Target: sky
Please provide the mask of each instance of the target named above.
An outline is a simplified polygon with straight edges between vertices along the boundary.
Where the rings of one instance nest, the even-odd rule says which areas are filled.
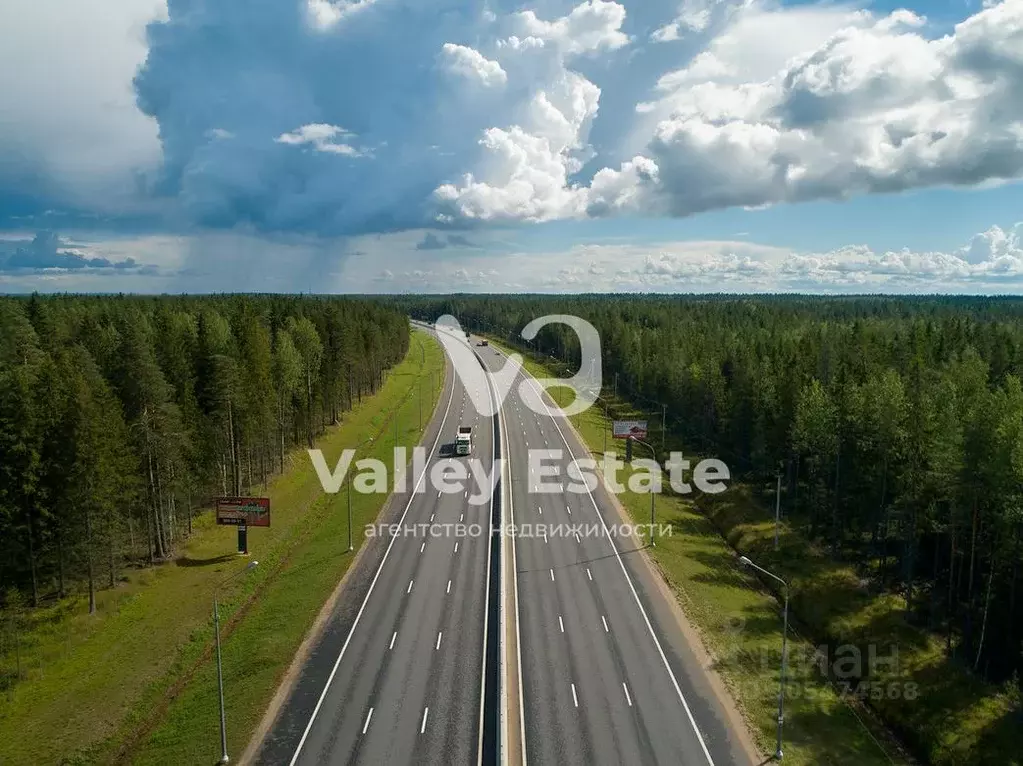
[[[0,291],[401,293],[412,292],[606,292],[1023,293],[1023,0],[847,3],[760,0],[127,0],[5,0],[0,12]]]

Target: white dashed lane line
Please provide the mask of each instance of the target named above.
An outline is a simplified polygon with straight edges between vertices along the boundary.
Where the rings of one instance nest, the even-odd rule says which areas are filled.
[[[574,683],[572,683],[571,686],[572,694],[574,702],[575,708],[579,706],[576,690]]]
[[[413,585],[414,580],[410,580],[407,590],[407,595],[411,592]]]
[[[593,580],[591,572],[589,568],[586,569],[586,570],[588,578],[591,582]]]
[[[392,635],[392,638],[389,645],[389,650],[393,649],[397,634],[396,630]]]
[[[427,721],[429,708],[425,706],[421,724],[420,733],[422,735],[425,731]]]
[[[624,681],[622,684],[628,704],[631,708],[633,704],[627,685]]]
[[[438,635],[435,647],[435,650],[439,650],[439,647],[441,643],[442,637],[442,632],[439,632]]]
[[[367,731],[373,714],[374,709],[375,708],[371,707],[368,712],[364,725],[362,729],[363,736]]]
[[[559,615],[559,626],[562,633],[566,632],[565,631],[563,620],[561,615]]]
[[[602,614],[602,617],[601,617],[605,633],[609,633],[609,627],[605,617]]]

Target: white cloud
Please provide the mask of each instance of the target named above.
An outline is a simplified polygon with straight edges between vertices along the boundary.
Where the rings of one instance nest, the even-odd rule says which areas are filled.
[[[645,153],[658,165],[660,175],[648,191],[662,199],[661,207],[671,214],[684,215],[726,206],[751,206],[947,184],[968,184],[1019,177],[1023,170],[1023,68],[1023,1],[1009,0],[966,19],[949,37],[931,40],[921,36],[922,19],[905,10],[880,18],[861,11],[803,9],[747,10],[684,69],[664,76],[658,84],[663,99],[642,108],[658,118]],[[813,46],[793,56],[792,42],[809,36],[818,38]],[[765,63],[789,58],[778,73],[765,79]],[[809,13],[817,16],[817,25],[808,29],[802,22]]]
[[[928,293],[935,292],[1023,293],[1023,222],[1005,230],[995,225],[962,247],[940,251],[876,250],[858,243],[816,253],[740,240],[658,242],[647,244],[608,242],[576,245],[562,250],[528,251],[490,246],[479,252],[454,254],[449,250],[420,251],[405,233],[363,240],[356,246],[366,257],[347,261],[343,280],[356,291],[376,289],[449,292],[457,282],[460,289],[482,292],[546,291],[555,292],[840,292]],[[372,286],[381,281],[381,267],[395,276],[385,288]]]
[[[319,123],[305,124],[294,131],[284,133],[273,140],[278,143],[297,146],[308,145],[318,152],[330,153],[353,157],[361,157],[367,153],[358,149],[347,143],[338,143],[334,139],[345,139],[355,137],[352,133],[334,125]]]
[[[342,21],[374,5],[379,0],[307,0],[306,8],[310,22],[317,28],[324,30],[330,29]]]
[[[487,160],[482,179],[472,173],[466,174],[461,184],[443,184],[435,192],[436,199],[466,218],[488,221],[519,219],[534,222],[583,216],[585,212],[585,192],[569,183],[569,176],[580,170],[587,155],[585,137],[591,122],[598,110],[600,89],[580,74],[561,68],[552,80],[533,95],[523,110],[523,124],[504,128],[492,127],[485,132],[479,144],[487,151]]]
[[[484,86],[491,87],[503,85],[507,82],[507,75],[505,71],[497,61],[489,60],[478,51],[470,47],[449,43],[445,43],[442,49],[445,63],[449,71],[464,77],[481,82]]]
[[[669,42],[681,39],[686,31],[702,32],[710,25],[712,16],[715,6],[719,6],[724,4],[723,0],[684,0],[679,8],[675,20],[655,30],[651,35],[651,39],[655,42]]]
[[[517,14],[518,23],[527,40],[532,38],[552,43],[566,54],[581,54],[616,50],[628,44],[629,38],[620,29],[626,17],[625,7],[618,3],[601,0],[587,0],[574,8],[567,16],[551,21],[540,20],[534,11],[528,10]]]

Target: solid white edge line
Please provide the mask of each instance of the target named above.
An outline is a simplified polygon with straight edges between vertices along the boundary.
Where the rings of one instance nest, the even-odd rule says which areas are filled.
[[[297,762],[311,729],[335,676],[349,644],[362,616],[391,550],[398,536],[392,536],[370,585],[344,643],[328,677],[324,687],[313,710],[290,762],[288,766],[294,766]],[[448,403],[434,442],[431,448],[431,455],[435,452],[447,420],[456,385],[453,381]],[[403,522],[409,509],[416,498],[416,491],[426,476],[427,472],[425,467],[412,492],[410,498],[402,515],[398,522],[399,527]]]
[[[686,713],[688,719],[696,735],[708,764],[714,766],[713,760],[673,671],[653,628],[623,561],[592,492],[586,485],[587,493],[604,531],[646,626]],[[556,419],[544,401],[541,393],[540,400],[558,431],[575,465],[577,471],[581,470],[574,452]],[[524,374],[526,379],[539,394],[538,387],[532,377]]]

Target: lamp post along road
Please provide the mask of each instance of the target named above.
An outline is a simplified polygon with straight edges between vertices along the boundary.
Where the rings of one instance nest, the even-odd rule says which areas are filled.
[[[350,473],[347,482],[347,501],[348,523],[348,550],[350,553],[354,551],[353,540],[353,526],[352,503],[352,483],[354,474]],[[373,442],[373,436],[355,446],[356,451],[367,444]]]
[[[226,722],[221,647],[219,625],[219,590],[230,581],[258,566],[259,561],[250,561],[246,567],[218,582],[214,587],[215,648],[216,652],[221,744],[222,752],[220,764],[227,764],[230,760],[227,749]]]
[[[784,710],[784,701],[787,666],[787,630],[789,595],[789,586],[785,580],[752,562],[747,556],[741,556],[739,560],[742,565],[749,567],[781,583],[784,589],[782,652],[779,693],[778,695],[777,734],[775,760],[782,760],[783,756],[782,740],[783,734]]]
[[[656,547],[654,535],[655,513],[655,493],[651,487],[650,494],[650,543],[651,547]],[[650,450],[652,460],[657,464],[656,452],[652,445],[638,438],[632,437],[634,441],[646,447]]]

